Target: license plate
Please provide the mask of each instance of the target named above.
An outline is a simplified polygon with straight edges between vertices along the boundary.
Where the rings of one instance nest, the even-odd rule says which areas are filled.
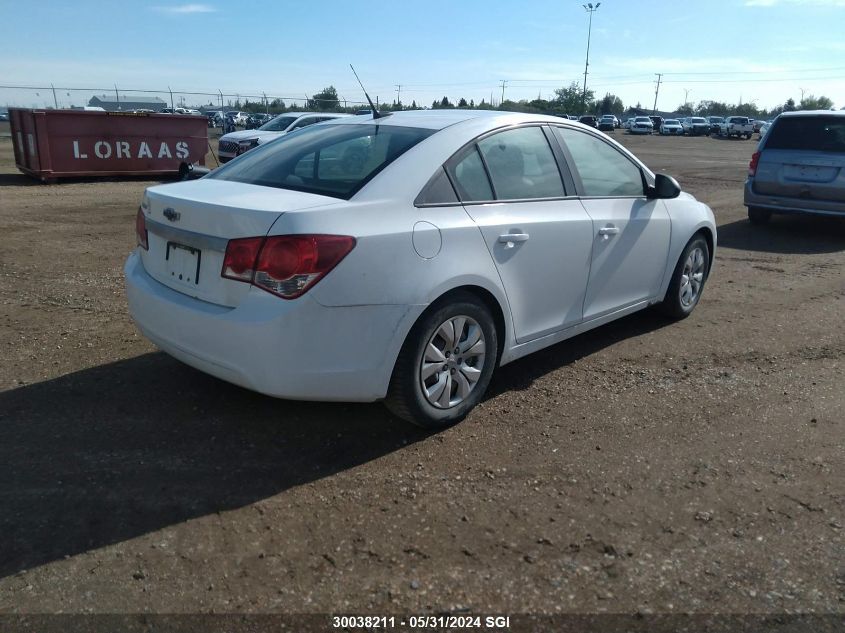
[[[200,272],[201,250],[173,242],[168,242],[166,252],[166,258],[165,269],[167,273],[173,280],[189,285],[197,285]]]
[[[784,169],[784,177],[789,180],[805,182],[829,182],[836,178],[837,168],[816,166],[786,165]]]

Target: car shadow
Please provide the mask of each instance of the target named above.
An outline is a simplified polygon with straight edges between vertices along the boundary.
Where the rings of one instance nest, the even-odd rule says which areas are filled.
[[[491,398],[508,391],[529,389],[536,379],[624,340],[643,335],[675,323],[652,309],[646,309],[609,323],[590,331],[531,354],[526,357],[498,368],[492,379],[486,398]]]
[[[224,383],[190,368],[161,353],[151,353],[0,393],[0,576],[142,535],[188,519],[243,506],[369,461],[425,438],[429,434],[391,416],[381,405],[308,403],[277,400]]]
[[[804,215],[776,215],[772,216],[769,223],[762,225],[753,225],[746,219],[718,226],[717,232],[718,246],[740,250],[786,254],[817,254],[838,252],[845,249],[845,222],[842,218]]]

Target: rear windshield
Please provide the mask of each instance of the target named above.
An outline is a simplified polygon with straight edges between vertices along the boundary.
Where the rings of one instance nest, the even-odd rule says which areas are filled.
[[[765,147],[767,149],[802,150],[844,153],[845,149],[845,117],[820,116],[810,117],[789,117],[779,118],[769,130]]]
[[[209,174],[209,178],[301,191],[345,199],[349,199],[379,172],[409,149],[435,132],[435,130],[378,124],[342,125],[323,124],[303,128],[250,151],[242,156]]]

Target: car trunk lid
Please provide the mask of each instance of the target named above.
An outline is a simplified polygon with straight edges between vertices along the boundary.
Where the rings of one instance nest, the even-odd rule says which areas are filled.
[[[142,205],[148,234],[149,250],[141,250],[142,260],[147,273],[161,283],[181,293],[215,304],[233,307],[237,305],[249,289],[249,285],[220,277],[226,248],[229,239],[265,236],[275,221],[287,211],[337,204],[337,199],[314,194],[213,179],[200,180],[154,187],[147,190]]]

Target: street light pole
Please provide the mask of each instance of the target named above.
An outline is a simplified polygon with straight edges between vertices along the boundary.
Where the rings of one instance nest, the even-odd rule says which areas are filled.
[[[598,10],[601,3],[599,1],[594,7],[592,3],[582,5],[589,14],[588,39],[586,52],[586,56],[583,88],[582,95],[582,111],[584,111],[586,107],[586,94],[587,78],[589,62],[589,57],[591,34],[591,26],[593,13]]]

